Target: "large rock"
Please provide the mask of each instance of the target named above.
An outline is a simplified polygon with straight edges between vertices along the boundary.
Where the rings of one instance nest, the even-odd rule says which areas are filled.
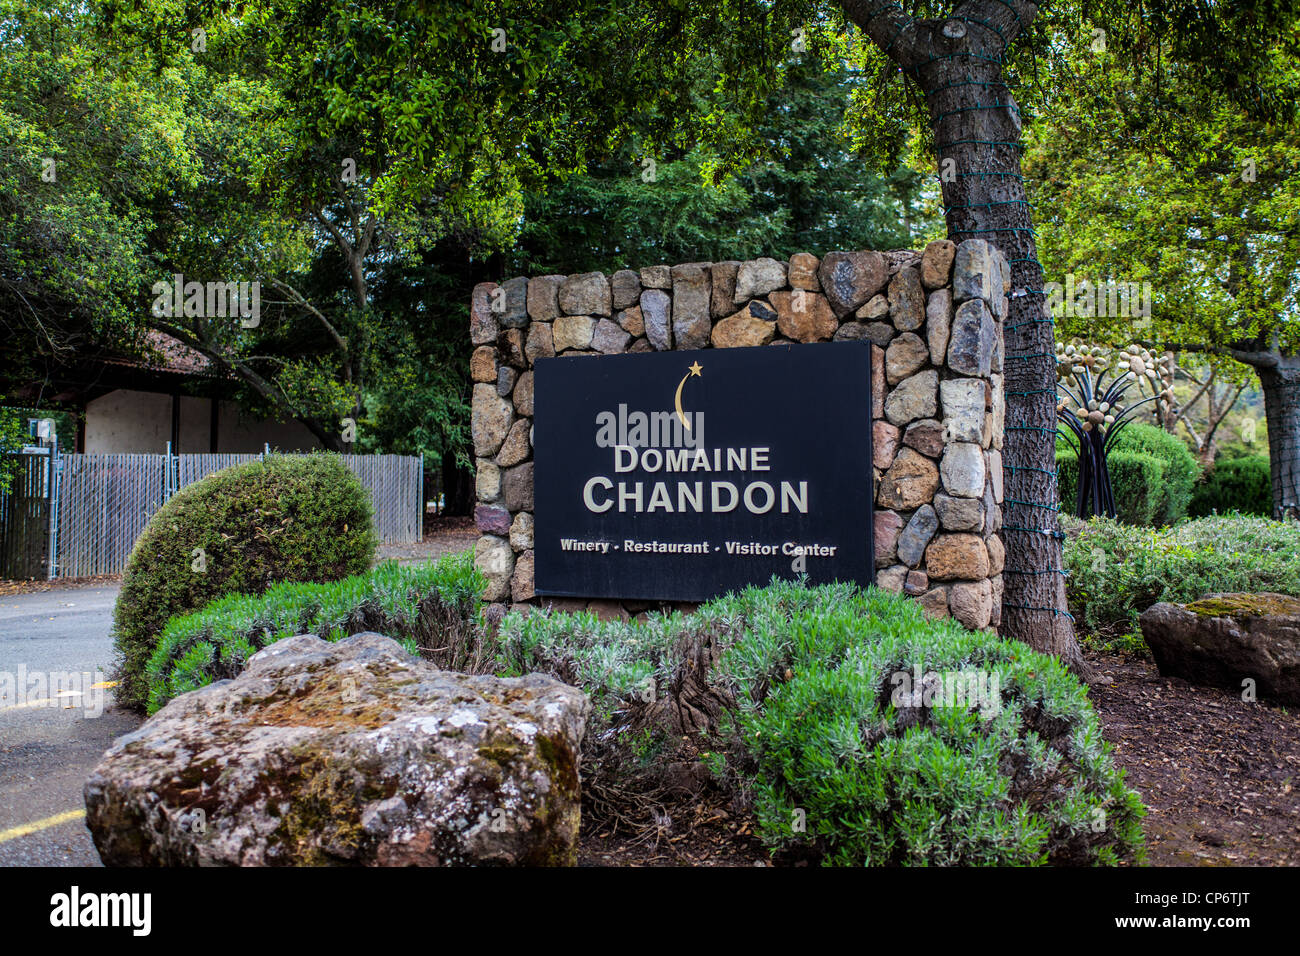
[[[943,529],[950,531],[982,531],[984,522],[984,504],[981,499],[969,498],[956,498],[941,492],[935,495],[934,505]]]
[[[596,324],[591,340],[591,347],[602,353],[609,354],[617,354],[623,352],[632,337],[630,333],[624,330],[620,325],[609,319],[601,318]],[[557,323],[565,321],[561,318]]]
[[[830,252],[822,260],[817,273],[822,289],[837,316],[842,317],[865,303],[883,289],[889,277],[887,261],[879,252]]]
[[[891,342],[886,351],[886,373],[889,384],[894,385],[920,370],[929,361],[929,349],[925,342],[914,332],[904,332]]]
[[[533,550],[527,550],[517,556],[511,578],[511,600],[516,603],[527,601],[535,596],[534,577],[535,558]]]
[[[888,288],[888,299],[890,307],[890,317],[893,324],[898,331],[911,331],[921,328],[925,318],[925,297],[918,268],[907,267],[899,270],[890,282]]]
[[[498,313],[498,318],[502,328],[521,328],[527,325],[529,318],[526,305],[528,282],[527,277],[516,277],[502,283],[503,296],[499,296],[493,310]]]
[[[482,598],[490,602],[508,599],[510,594],[510,581],[514,568],[514,552],[508,541],[499,535],[484,534],[477,540],[474,550],[474,564],[486,579],[487,583]]]
[[[663,290],[651,288],[643,292],[640,302],[646,337],[656,350],[672,350],[671,299]],[[642,273],[645,282],[645,269]]]
[[[496,382],[497,378],[497,361],[498,353],[495,345],[484,345],[476,348],[471,355],[470,368],[472,381],[479,383]]]
[[[950,336],[953,310],[952,305],[951,290],[946,288],[936,290],[929,295],[926,307],[926,332],[932,363],[936,365],[944,365]]]
[[[673,334],[677,349],[700,349],[708,345],[711,332],[710,299],[710,263],[689,263],[672,267],[672,312]]]
[[[732,300],[734,304],[742,304],[751,298],[762,297],[786,286],[787,268],[785,264],[769,258],[760,258],[741,263],[738,268]]]
[[[640,273],[640,279],[644,288],[666,290],[671,288],[671,267],[666,264],[641,268]]]
[[[770,297],[778,316],[777,323],[782,335],[792,340],[804,343],[829,340],[836,334],[838,323],[824,295],[800,289],[794,292],[773,292]]]
[[[529,462],[511,467],[502,474],[502,493],[506,507],[513,513],[533,510],[534,485],[533,480],[533,462]]]
[[[503,397],[509,397],[520,374],[516,369],[508,367],[503,367],[498,370],[495,382],[498,394]]]
[[[940,391],[943,419],[945,441],[981,442],[985,423],[988,386],[985,380],[976,378],[959,378],[942,381]]]
[[[499,467],[506,468],[516,465],[527,459],[531,451],[531,441],[530,436],[532,425],[530,420],[523,418],[518,418],[512,425],[496,457],[495,462]]]
[[[885,372],[885,352],[883,348],[873,344],[871,348],[871,377],[872,399],[872,420],[883,418],[888,387]]]
[[[934,507],[928,503],[917,509],[900,535],[897,544],[897,556],[901,562],[913,568],[917,567],[924,557],[926,547],[940,526]],[[925,586],[918,586],[917,590],[918,594],[925,590]]]
[[[476,456],[487,457],[494,455],[504,442],[513,420],[512,408],[510,402],[498,395],[495,386],[491,384],[482,383],[474,385],[472,396],[471,432]]]
[[[612,306],[615,311],[631,308],[638,302],[641,292],[641,283],[639,273],[632,270],[619,270],[612,275],[610,281],[612,296]]]
[[[565,315],[557,318],[553,324],[553,342],[555,351],[560,352],[571,349],[587,350],[591,345],[597,322],[592,317],[585,315]]]
[[[956,244],[950,240],[942,239],[933,241],[927,245],[922,257],[920,268],[922,282],[926,289],[933,290],[946,286],[949,281],[953,260],[956,250]]]
[[[944,445],[943,428],[939,422],[933,419],[923,419],[912,422],[907,427],[902,440],[904,444],[915,449],[932,458],[939,458],[942,454]]]
[[[771,342],[775,336],[776,330],[774,323],[754,316],[748,305],[743,311],[723,319],[714,325],[711,335],[711,343],[718,348],[751,347],[766,345]]]
[[[526,368],[529,362],[526,352],[526,335],[523,329],[519,328],[504,329],[497,338],[497,349],[500,356],[508,365],[521,369]]]
[[[873,517],[874,554],[876,566],[881,567],[893,564],[897,555],[897,540],[905,524],[903,517],[895,512],[887,510],[878,510]]]
[[[955,579],[976,580],[987,578],[989,571],[988,551],[984,542],[978,535],[966,533],[937,534],[928,545],[925,555],[926,568],[930,579],[942,581]]]
[[[889,302],[886,294],[877,294],[855,311],[854,316],[860,320],[870,322],[885,319],[889,314]],[[892,334],[892,325],[890,328]]]
[[[938,404],[938,372],[933,369],[927,369],[903,381],[890,392],[884,403],[884,415],[892,423],[898,426],[903,426],[916,419],[932,418],[937,414]]]
[[[477,500],[483,502],[493,502],[499,499],[501,495],[501,472],[499,467],[489,459],[480,458],[476,460],[475,476]]]
[[[532,514],[528,512],[519,512],[515,517],[509,528],[509,539],[512,549],[516,551],[524,551],[531,550],[534,545],[533,518]]]
[[[527,310],[529,317],[535,321],[550,321],[559,315],[558,295],[560,287],[567,278],[562,275],[548,275],[531,278],[528,283],[527,296]]]
[[[531,370],[521,374],[516,382],[513,392],[513,398],[516,412],[520,415],[532,417],[534,413],[534,374]]]
[[[710,270],[711,287],[710,298],[710,310],[713,319],[718,319],[736,312],[737,308],[733,301],[740,262],[733,260],[726,260],[713,263]]]
[[[1162,675],[1177,676],[1192,683],[1219,687],[1244,698],[1251,687],[1258,698],[1288,705],[1300,705],[1300,598],[1267,592],[1258,594],[1240,593],[1212,594],[1186,605],[1159,603],[1144,611],[1140,618],[1141,630]]]
[[[952,323],[948,354],[948,366],[959,374],[986,377],[990,376],[996,333],[993,316],[982,299],[972,299],[964,302],[957,308]]]
[[[558,304],[562,312],[571,315],[593,315],[610,316],[612,312],[612,296],[609,282],[600,271],[568,276],[561,284],[558,293]]]
[[[534,365],[539,358],[554,357],[555,351],[552,325],[542,322],[535,322],[529,327],[525,347],[525,355],[528,363]]]
[[[950,442],[944,449],[940,471],[945,492],[954,497],[980,498],[985,491],[986,468],[986,460],[980,445],[972,442]]]
[[[789,285],[793,288],[804,289],[810,291],[820,291],[820,282],[817,275],[820,265],[820,261],[816,256],[806,253],[795,253],[789,261],[787,276]]]
[[[995,256],[995,248],[985,240],[971,239],[962,242],[957,248],[954,259],[952,281],[954,302],[959,303],[976,297],[990,303],[995,294],[1000,293],[1002,288],[1002,277],[1000,268]]]
[[[177,697],[139,729],[115,741],[85,785],[86,821],[102,860],[108,866],[167,866],[573,864],[580,814],[578,765],[589,705],[582,692],[541,674],[506,679],[441,671],[380,634],[362,633],[332,644],[310,635],[282,639],[251,657],[244,673]]]
[[[884,420],[875,420],[872,425],[872,441],[873,463],[874,467],[884,470],[891,466],[897,451],[900,433],[897,427]]]
[[[508,534],[511,524],[510,514],[504,507],[487,505],[478,505],[475,509],[475,523],[478,530],[485,534],[498,536]]]
[[[951,615],[968,628],[979,630],[987,626],[991,621],[993,607],[991,582],[987,580],[957,582],[951,586],[948,597],[949,608]]]
[[[892,465],[880,478],[877,495],[878,504],[882,507],[899,510],[912,510],[931,501],[940,483],[938,470],[930,459],[909,448],[904,448],[898,452]]]
[[[470,326],[471,342],[475,345],[482,345],[495,342],[500,332],[500,324],[497,316],[492,310],[491,306],[493,293],[498,287],[496,283],[486,282],[477,284],[472,290],[471,301],[471,321]]]

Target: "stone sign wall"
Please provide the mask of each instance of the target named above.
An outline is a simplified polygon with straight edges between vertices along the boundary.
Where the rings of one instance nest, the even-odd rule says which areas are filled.
[[[953,616],[971,628],[996,625],[1000,619],[1004,551],[1001,539],[1003,401],[1003,330],[1011,273],[1003,255],[984,240],[939,241],[915,251],[796,254],[787,263],[769,259],[653,266],[634,271],[520,278],[475,286],[471,310],[472,435],[476,462],[477,565],[490,581],[484,598],[492,602],[537,603],[533,585],[533,364],[545,356],[585,357],[675,349],[724,348],[866,339],[873,343],[874,547],[878,586],[917,598],[931,615]],[[639,614],[649,603],[553,599],[546,603],[567,609],[586,606],[603,615]],[[834,417],[835,408],[811,410]]]

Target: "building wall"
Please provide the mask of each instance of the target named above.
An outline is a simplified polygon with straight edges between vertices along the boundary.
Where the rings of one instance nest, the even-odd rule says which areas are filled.
[[[87,403],[84,448],[87,453],[163,453],[172,437],[173,397],[166,394],[129,390],[116,390]],[[265,444],[282,451],[308,451],[321,447],[313,435],[297,421],[261,420],[245,413],[234,403],[222,401],[219,409],[216,452],[221,453],[255,453],[263,451]],[[179,437],[172,450],[176,453],[211,453],[211,399],[180,395]]]
[[[84,452],[94,454],[129,453],[163,453],[171,437],[172,425],[172,399],[170,395],[129,390],[116,390],[89,402],[86,408],[85,439]]]
[[[952,616],[972,628],[999,624],[1005,551],[1000,538],[1004,415],[1003,323],[1007,314],[1011,272],[1004,256],[985,240],[939,241],[920,252],[831,252],[823,258],[798,253],[786,263],[764,258],[746,262],[692,263],[615,272],[521,278],[475,286],[471,307],[472,434],[476,458],[477,526],[476,564],[489,580],[485,597],[494,602],[536,603],[533,581],[533,365],[539,358],[867,339],[872,342],[874,543],[877,586],[914,597],[934,616]],[[605,601],[577,602],[567,599],[547,602],[568,608],[585,605],[601,614],[637,614],[648,605]]]
[[[302,424],[294,420],[257,419],[241,411],[237,405],[222,401],[218,421],[218,451],[222,453],[260,453],[268,442],[273,450],[288,451],[308,451],[320,448],[321,444]]]

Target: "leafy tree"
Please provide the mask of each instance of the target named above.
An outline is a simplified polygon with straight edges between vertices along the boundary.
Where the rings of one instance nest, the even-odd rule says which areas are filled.
[[[991,239],[1012,261],[1012,304],[1007,326],[1008,421],[1005,537],[1008,547],[1003,630],[1082,667],[1064,598],[1055,506],[1052,329],[1042,301],[1043,283],[1020,166],[1022,124],[1063,75],[1064,52],[1086,35],[1138,69],[1145,92],[1159,91],[1167,62],[1188,64],[1203,88],[1218,90],[1250,116],[1277,116],[1289,101],[1268,67],[1278,24],[1295,22],[1296,0],[1246,0],[1232,4],[1163,0],[1139,5],[1100,0],[1036,4],[1021,0],[887,3],[882,0],[739,0],[719,6],[671,0],[606,4],[591,0],[471,0],[461,3],[409,0],[250,0],[229,18],[224,4],[118,0],[101,8],[116,35],[144,38],[128,45],[135,60],[163,75],[189,59],[177,44],[206,22],[214,61],[276,97],[282,126],[254,128],[258,136],[286,133],[288,146],[251,180],[278,198],[281,215],[246,244],[245,256],[294,244],[267,240],[292,235],[314,250],[310,228],[333,239],[345,279],[322,292],[289,286],[283,307],[316,316],[320,332],[360,346],[355,360],[334,359],[352,393],[364,394],[371,331],[365,301],[373,267],[424,228],[445,236],[463,221],[470,231],[491,234],[516,222],[523,191],[541,175],[575,172],[626,145],[641,160],[705,150],[719,179],[747,168],[759,152],[759,126],[797,43],[850,62],[861,87],[854,100],[858,142],[882,157],[898,156],[917,129],[936,157],[949,237]],[[358,180],[341,191],[335,178],[340,161],[357,160]],[[715,81],[701,92],[702,61]]]
[[[1214,432],[1242,390],[1241,362],[1257,371],[1265,397],[1276,516],[1300,513],[1300,345],[1294,320],[1300,295],[1300,135],[1295,104],[1300,93],[1300,65],[1294,56],[1300,18],[1293,16],[1274,37],[1262,67],[1271,89],[1292,91],[1290,105],[1274,117],[1258,117],[1221,89],[1207,89],[1195,63],[1168,62],[1157,102],[1131,70],[1107,55],[1079,54],[1070,98],[1063,95],[1033,134],[1027,168],[1033,177],[1046,257],[1054,279],[1076,271],[1097,281],[1110,276],[1151,285],[1150,318],[1139,323],[1140,334],[1155,345],[1208,360],[1211,365],[1185,407],[1206,396],[1209,412],[1204,435],[1186,422],[1204,457],[1212,461]],[[1086,314],[1062,320],[1066,331],[1129,340],[1135,333],[1131,316]]]
[[[851,74],[841,62],[827,63],[810,52],[791,63],[779,88],[769,95],[767,109],[755,132],[761,153],[752,163],[715,184],[711,173],[723,159],[704,146],[663,158],[651,168],[640,163],[630,146],[581,174],[525,195],[525,221],[514,253],[513,271],[528,274],[637,268],[648,264],[790,256],[797,252],[822,253],[839,249],[882,249],[910,247],[940,227],[922,193],[921,174],[903,163],[886,175],[863,169],[862,149],[851,142],[843,121],[854,86]]]

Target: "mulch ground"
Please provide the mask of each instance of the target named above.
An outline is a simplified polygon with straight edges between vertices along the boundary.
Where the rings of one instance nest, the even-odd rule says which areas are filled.
[[[59,578],[52,581],[46,580],[0,580],[0,596],[59,590],[64,590],[118,583],[121,579],[120,573],[81,577]]]
[[[1147,864],[1154,866],[1300,865],[1300,715],[1260,702],[1248,703],[1231,694],[1159,675],[1151,659],[1089,652],[1087,656],[1101,676],[1089,692],[1117,761],[1146,805]],[[608,827],[583,828],[579,853],[580,866],[763,866],[773,862],[753,834],[753,816],[735,811],[723,798],[705,799],[647,810],[647,824],[636,832]]]
[[[1300,715],[1262,702],[1243,702],[1238,695],[1159,676],[1153,662],[1136,656],[1090,655],[1091,662],[1115,683],[1094,682],[1089,694],[1102,719],[1105,737],[1114,745],[1116,761],[1126,770],[1129,785],[1139,792],[1149,811],[1144,824],[1150,866],[1187,866],[1300,865]]]

